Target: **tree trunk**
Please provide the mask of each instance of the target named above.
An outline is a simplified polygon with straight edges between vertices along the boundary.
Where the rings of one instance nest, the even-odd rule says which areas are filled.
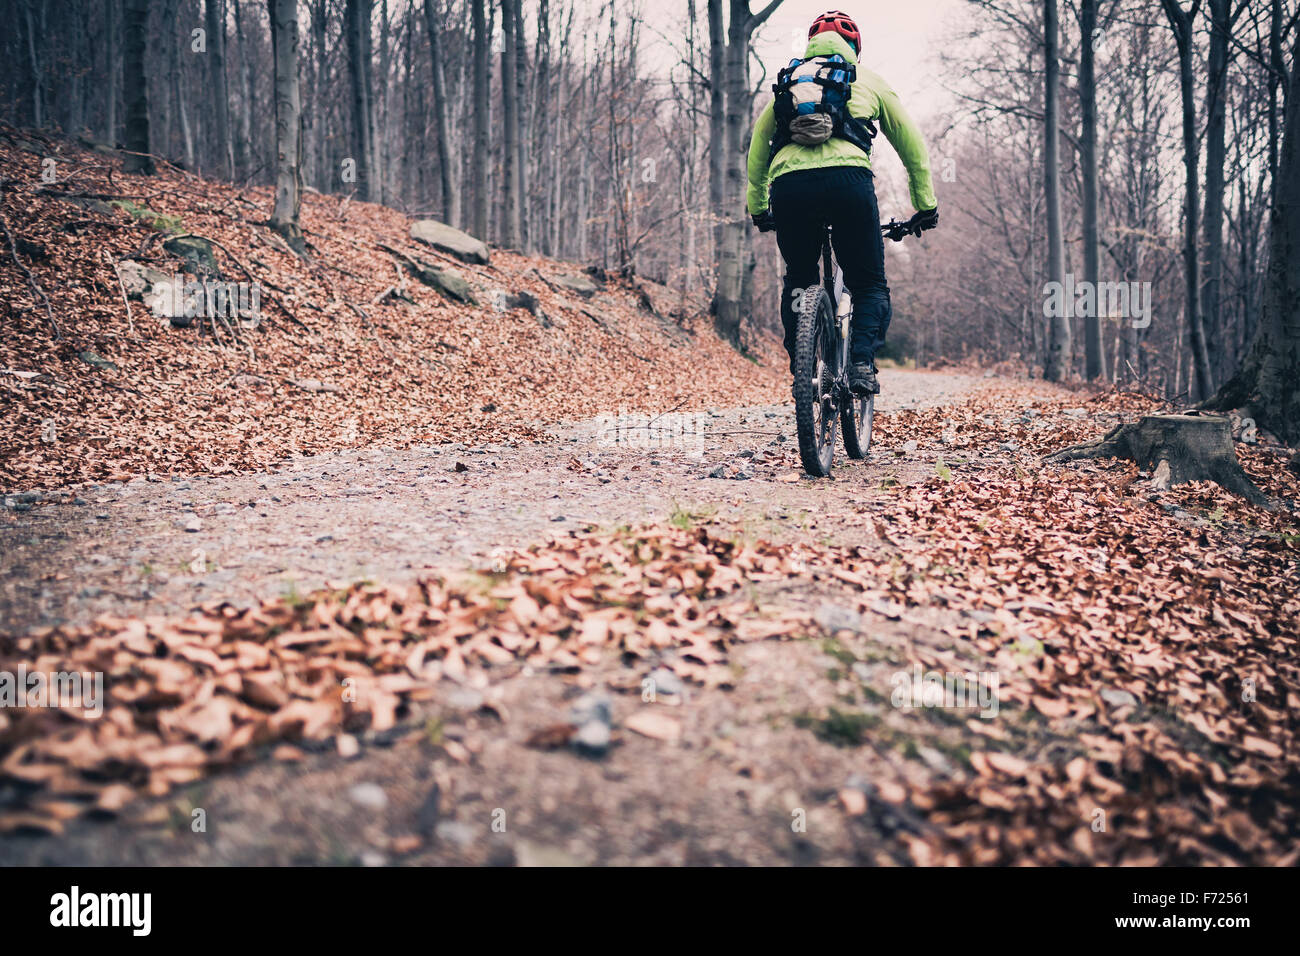
[[[184,51],[188,51],[188,45],[183,46],[179,41],[169,45],[172,52],[170,64],[171,90],[174,112],[184,155],[185,169],[197,170],[194,135],[184,94],[185,64],[186,56]],[[163,7],[163,20],[167,23],[175,23],[176,15],[180,0],[167,0]]]
[[[577,237],[576,243],[570,241],[570,247],[576,247],[578,261],[584,261],[587,257],[590,228],[590,218],[589,214],[591,198],[594,191],[590,150],[579,150],[578,157],[577,189],[574,205],[576,209]],[[576,116],[587,116],[590,101],[594,98],[594,91],[589,96],[590,73],[588,67],[588,54],[586,42],[583,43],[583,69],[584,81],[580,87]]]
[[[328,115],[326,107],[322,103],[321,93],[331,81],[327,65],[327,31],[329,15],[329,5],[327,0],[316,0],[311,12],[312,47],[313,51],[311,92],[313,109],[303,118],[304,134],[307,151],[313,158],[314,171],[313,184],[322,187],[339,181],[338,153],[328,147],[323,128],[326,124]],[[319,122],[313,121],[309,113],[318,111],[324,114]]]
[[[722,223],[726,218],[724,186],[726,155],[723,146],[725,139],[726,54],[726,36],[722,0],[708,0],[707,13],[710,45],[709,50],[709,211],[713,219],[712,235],[714,255],[720,265],[722,250]],[[712,309],[716,317],[718,310],[717,286],[715,282],[714,298]]]
[[[1153,471],[1152,484],[1157,491],[1192,481],[1210,480],[1256,504],[1267,505],[1267,499],[1242,470],[1236,458],[1229,418],[1216,416],[1174,415],[1144,416],[1138,423],[1118,426],[1100,440],[1067,448],[1048,457],[1048,462],[1061,463],[1084,459],[1120,458],[1136,462],[1141,469]]]
[[[1184,11],[1177,0],[1161,0],[1177,42],[1182,103],[1182,125],[1186,182],[1185,191],[1185,228],[1183,250],[1186,285],[1186,324],[1195,373],[1195,394],[1198,401],[1206,400],[1213,390],[1200,307],[1200,266],[1198,248],[1200,229],[1200,201],[1198,181],[1199,145],[1196,117],[1195,82],[1193,67],[1193,22],[1201,0],[1194,0],[1190,12]]]
[[[531,255],[532,249],[527,211],[530,188],[528,172],[528,158],[531,139],[529,116],[529,98],[527,94],[527,50],[521,0],[512,0],[514,8],[515,68],[516,154],[515,160],[517,233],[521,251]]]
[[[380,25],[379,62],[378,75],[376,79],[374,64],[374,46],[368,35],[367,44],[370,54],[367,58],[367,70],[370,74],[370,113],[373,173],[372,202],[387,203],[389,178],[388,161],[388,103],[391,53],[388,14],[388,0],[379,0]]]
[[[371,72],[371,0],[347,0],[345,11],[347,42],[350,70],[353,123],[353,157],[356,163],[358,193],[365,201],[378,202],[378,185],[376,181]]]
[[[617,35],[616,6],[609,3],[608,66],[609,86],[605,101],[610,132],[608,162],[610,172],[608,207],[611,211],[614,257],[620,274],[627,275],[630,257],[628,219],[630,202],[630,185],[622,140],[623,127],[619,120],[617,105],[620,99]],[[609,241],[605,245],[603,260],[605,267],[609,268]]]
[[[769,3],[759,14],[751,14],[748,0],[730,0],[730,15],[727,31],[727,43],[723,64],[723,87],[726,93],[722,153],[725,166],[721,208],[714,210],[722,221],[715,313],[715,328],[720,336],[737,348],[741,347],[741,324],[743,317],[747,220],[744,207],[746,182],[744,138],[750,124],[751,100],[748,67],[752,34],[779,7],[780,0]],[[713,31],[713,4],[710,0],[711,36]],[[715,151],[719,146],[715,141],[710,148]]]
[[[236,145],[236,158],[239,175],[249,177],[253,175],[256,156],[253,141],[252,116],[256,108],[252,60],[249,54],[248,43],[244,29],[241,12],[242,4],[238,0],[233,4],[235,17],[237,41],[239,45],[243,93],[243,107],[240,114],[240,132],[239,141]]]
[[[742,317],[744,230],[747,224],[736,204],[743,193],[743,175],[741,167],[740,144],[747,115],[744,105],[747,99],[748,34],[744,32],[748,11],[748,0],[731,0],[723,83],[726,101],[722,154],[725,158],[722,208],[717,212],[721,220],[721,235],[715,327],[720,336],[738,349],[742,343],[740,329]]]
[[[269,225],[283,236],[298,255],[305,255],[305,242],[300,225],[301,187],[301,105],[298,67],[299,35],[296,0],[269,0],[273,43],[277,166],[276,175],[275,204]]]
[[[68,128],[81,132],[86,129],[85,123],[88,76],[83,73],[73,76],[70,86],[70,106],[71,122]],[[89,43],[89,31],[86,21],[78,19],[73,28],[75,35],[73,42],[77,61],[88,65],[93,64],[93,57]]]
[[[448,139],[446,100],[444,81],[444,67],[441,46],[441,18],[435,8],[436,0],[425,0],[425,16],[430,48],[431,82],[434,115],[435,135],[439,166],[439,181],[441,197],[441,211],[446,223],[460,227],[459,196],[454,185],[451,152]]]
[[[400,34],[402,38],[401,57],[401,75],[398,87],[401,93],[401,117],[399,125],[399,136],[408,137],[411,130],[419,128],[417,118],[425,115],[414,63],[414,10],[408,6],[405,16],[405,22]],[[403,152],[401,163],[402,174],[398,185],[403,196],[422,195],[420,171],[426,164],[427,145],[424,137],[418,137],[415,151],[408,149]],[[412,104],[418,97],[421,109],[414,110]],[[448,212],[444,208],[441,215],[446,216]],[[451,109],[454,117],[455,103]]]
[[[1230,0],[1209,0],[1210,34],[1208,74],[1206,90],[1207,108],[1205,189],[1205,271],[1203,287],[1203,310],[1205,334],[1219,345],[1215,352],[1217,363],[1231,361],[1221,314],[1222,281],[1224,266],[1224,245],[1223,241],[1225,180],[1227,73],[1229,62],[1229,41],[1233,25],[1230,18]],[[1210,372],[1222,371],[1221,366]]]
[[[552,172],[549,187],[551,216],[548,222],[548,256],[561,257],[561,227],[568,222],[566,218],[566,201],[571,197],[572,189],[561,190],[561,181],[573,176],[572,165],[563,150],[552,150]],[[560,117],[567,116],[566,109],[571,109],[570,94],[565,75],[561,72],[557,77],[555,95],[556,101],[555,116]],[[570,5],[559,47],[559,60],[568,64],[573,14],[573,9]]]
[[[1094,54],[1098,0],[1080,0],[1079,16],[1081,38],[1079,84],[1081,107],[1081,150],[1083,205],[1083,277],[1095,290],[1099,277],[1099,231],[1096,88]],[[1100,309],[1095,307],[1085,319],[1085,373],[1088,380],[1105,379],[1106,373]]]
[[[229,95],[225,64],[225,13],[223,0],[205,0],[206,28],[208,36],[207,51],[209,94],[213,123],[214,153],[217,158],[215,168],[230,180],[235,178],[233,145],[230,134],[229,111]]]
[[[29,1],[24,6],[24,17],[26,24],[26,44],[31,74],[31,86],[32,126],[39,128],[46,126],[45,109],[46,100],[44,70],[37,50],[38,33],[43,40],[44,32],[38,29],[33,12],[33,3]]]
[[[1285,72],[1285,61],[1282,47],[1283,17],[1283,0],[1273,0],[1270,19],[1269,54],[1270,69],[1269,75],[1269,165],[1271,180],[1276,183],[1278,175],[1280,152],[1280,131],[1278,95]]]
[[[488,238],[488,173],[490,146],[488,123],[488,68],[490,45],[487,30],[485,7],[487,0],[470,0],[473,38],[473,69],[474,79],[473,132],[475,152],[470,166],[473,184],[473,204],[471,228],[475,236],[486,242]]]
[[[1045,54],[1046,58],[1045,83],[1044,133],[1045,137],[1044,168],[1048,246],[1048,282],[1064,283],[1064,246],[1061,217],[1059,143],[1059,22],[1057,0],[1044,0]],[[1072,347],[1069,302],[1066,307],[1055,311],[1050,324],[1047,357],[1044,376],[1048,381],[1061,382],[1069,375]]]
[[[551,13],[549,0],[540,0],[538,7],[538,26],[534,57],[532,121],[529,128],[544,131],[551,128],[553,123],[550,110],[553,69],[551,54]],[[537,185],[535,200],[536,219],[526,223],[532,248],[546,255],[554,255],[550,240],[551,225],[558,213],[551,203],[553,185],[559,177],[559,171],[552,169],[548,178],[546,168],[558,159],[558,149],[534,150],[535,159],[530,181],[540,180]],[[560,62],[555,70],[562,75],[564,63]]]
[[[501,0],[501,5],[504,46],[502,53],[501,94],[503,105],[503,214],[502,219],[504,247],[519,249],[521,227],[518,159],[519,143],[519,107],[516,82],[517,64],[516,46],[520,41],[517,35],[516,7],[520,0]]]
[[[119,10],[119,0],[108,0],[105,4],[105,59],[107,79],[106,84],[105,143],[114,147],[117,143],[118,94],[118,71],[114,68],[117,62]]]
[[[1300,248],[1300,69],[1292,57],[1290,85],[1270,221],[1268,270],[1265,279],[1262,314],[1253,345],[1241,369],[1205,406],[1216,410],[1247,408],[1258,424],[1292,446],[1300,445]]]
[[[125,0],[124,21],[123,92],[126,106],[125,147],[128,151],[124,160],[124,170],[151,176],[155,170],[150,147],[149,113],[145,67],[145,51],[149,14],[149,0]]]

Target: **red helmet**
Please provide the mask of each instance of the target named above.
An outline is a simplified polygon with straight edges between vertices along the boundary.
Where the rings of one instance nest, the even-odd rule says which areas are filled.
[[[845,13],[838,11],[830,11],[818,17],[811,25],[808,35],[810,39],[819,33],[831,31],[838,33],[848,41],[856,54],[860,53],[861,38],[858,28],[853,20]]]

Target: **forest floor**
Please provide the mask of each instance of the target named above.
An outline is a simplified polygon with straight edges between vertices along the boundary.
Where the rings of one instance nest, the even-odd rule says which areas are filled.
[[[393,255],[433,257],[396,212],[310,195],[303,211],[312,262],[277,247],[256,220],[270,195],[202,182],[173,169],[144,181],[74,144],[0,127],[0,200],[27,272],[0,265],[0,413],[0,863],[638,864],[829,863],[1295,863],[1300,857],[1299,485],[1281,448],[1235,429],[1241,463],[1276,504],[1257,508],[1209,484],[1156,490],[1150,476],[1120,463],[1045,466],[1043,456],[1161,406],[1140,394],[1065,389],[992,373],[884,371],[872,455],[816,482],[800,474],[780,345],[760,336],[742,358],[667,290],[494,250],[489,265],[436,260],[468,284],[479,304],[458,303],[413,282],[399,296]],[[222,269],[267,283],[266,317],[241,335],[172,327],[124,301],[113,265],[128,257],[166,273],[183,267],[159,242],[182,228],[218,239]],[[9,706],[16,674],[104,674],[103,706]],[[606,416],[641,411],[676,430],[653,448]],[[540,309],[501,300],[525,292]],[[52,157],[59,181],[38,175]]]
[[[512,445],[338,451],[258,475],[112,484],[47,496],[3,525],[4,617],[34,635],[7,644],[32,669],[104,668],[122,682],[106,720],[15,720],[16,746],[5,759],[0,863],[642,864],[1023,862],[1295,862],[1297,533],[1293,517],[1246,506],[1210,485],[1156,492],[1132,469],[1042,469],[1041,451],[1131,416],[1147,401],[953,373],[885,372],[876,449],[865,462],[840,461],[830,482],[799,477],[789,405],[708,411],[702,444],[649,450],[612,446],[594,421],[549,426],[550,437]],[[896,696],[924,673],[979,675],[989,695],[928,706]],[[1297,492],[1268,450],[1242,451],[1248,468],[1273,495]]]

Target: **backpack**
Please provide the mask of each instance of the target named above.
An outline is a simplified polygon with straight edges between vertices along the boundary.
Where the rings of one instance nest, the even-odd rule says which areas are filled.
[[[793,59],[787,67],[779,72],[773,88],[777,132],[771,144],[771,155],[790,143],[811,146],[823,143],[835,135],[845,139],[869,154],[876,129],[870,120],[864,121],[851,115],[848,107],[852,84],[856,78],[856,67],[837,53],[804,59]]]

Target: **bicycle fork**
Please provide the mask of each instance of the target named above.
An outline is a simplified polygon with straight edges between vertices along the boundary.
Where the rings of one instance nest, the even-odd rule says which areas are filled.
[[[844,284],[842,270],[836,264],[831,283],[831,298],[835,306],[835,321],[839,334],[839,374],[834,384],[836,403],[842,408],[852,399],[851,391],[848,385],[848,375],[852,311],[852,297]]]
[[[848,383],[848,365],[849,361],[852,307],[852,297],[844,283],[843,272],[832,256],[831,228],[827,225],[823,251],[823,283],[834,309],[834,321],[838,334],[838,368],[837,375],[831,386],[831,395],[823,397],[823,402],[830,400],[832,406],[844,407],[853,399]]]

